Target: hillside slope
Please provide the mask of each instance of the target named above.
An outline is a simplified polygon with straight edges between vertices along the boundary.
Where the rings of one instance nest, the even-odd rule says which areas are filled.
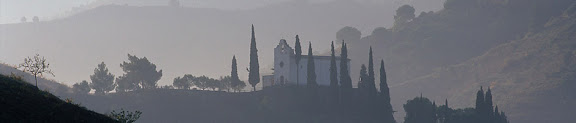
[[[491,49],[482,55],[466,61],[460,64],[442,68],[431,74],[400,83],[395,88],[395,93],[400,93],[416,95],[418,92],[407,90],[419,89],[427,95],[435,95],[434,99],[439,100],[447,98],[457,106],[471,106],[468,102],[472,102],[476,98],[472,96],[480,86],[489,86],[493,91],[495,104],[505,111],[512,122],[533,123],[556,122],[572,122],[576,120],[573,116],[576,112],[576,6],[576,2],[559,16],[553,18],[549,21],[539,30],[532,31],[522,38],[499,45]],[[396,99],[405,99],[401,97]]]
[[[41,91],[42,90],[47,91],[57,96],[62,97],[66,97],[66,96],[71,94],[72,91],[71,88],[66,85],[63,84],[56,81],[47,79],[42,77],[38,77],[38,85]],[[19,76],[20,76],[25,80],[23,81],[31,84],[34,84],[34,76],[28,73],[26,73],[18,69],[11,65],[0,63],[0,74],[5,75],[9,75],[13,74]]]
[[[83,122],[106,123],[112,123],[116,121],[104,115],[88,110],[87,109],[74,104],[68,103],[47,92],[39,90],[34,86],[23,81],[2,75],[0,75],[0,108],[3,112],[0,112],[0,120],[4,122]]]

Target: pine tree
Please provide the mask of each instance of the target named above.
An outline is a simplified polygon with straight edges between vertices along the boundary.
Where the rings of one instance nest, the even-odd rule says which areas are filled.
[[[372,47],[370,47],[369,57],[368,72],[368,77],[366,83],[367,89],[370,96],[373,96],[377,94],[377,91],[375,85],[375,78],[374,71],[373,56]]]
[[[384,119],[384,123],[394,123],[396,122],[393,116],[393,110],[390,102],[391,102],[390,94],[389,89],[387,82],[386,72],[385,69],[384,62],[382,59],[381,63],[380,72],[380,95],[383,101],[384,109],[383,107]]]
[[[95,94],[99,95],[103,95],[113,90],[116,86],[116,84],[114,82],[115,76],[110,73],[104,62],[101,62],[98,66],[98,67],[94,69],[94,74],[90,76],[90,78],[92,82],[89,86],[95,90]]]
[[[258,56],[257,52],[258,52],[256,45],[256,41],[255,36],[254,27],[252,24],[252,32],[250,48],[250,66],[248,70],[249,74],[249,82],[252,86],[254,91],[256,91],[256,86],[260,81],[259,69]]]
[[[316,77],[315,68],[314,58],[313,56],[311,43],[309,43],[308,55],[307,70],[307,86],[310,87],[317,87],[318,85],[316,81]]]
[[[345,90],[349,90],[352,89],[352,85],[351,81],[352,81],[349,74],[348,65],[348,60],[347,47],[345,43],[343,41],[342,44],[341,52],[340,73],[340,83],[341,87]]]
[[[234,55],[232,61],[231,76],[230,75],[231,79],[231,87],[234,88],[238,87],[239,86],[241,81],[240,82],[239,77],[237,71],[237,61]]]
[[[299,65],[302,55],[302,51],[300,42],[299,35],[296,35],[295,50],[295,55],[296,65],[297,77],[296,82],[297,80],[297,86],[299,86],[299,70],[300,66]]]
[[[332,40],[331,47],[331,54],[330,71],[330,86],[333,87],[338,87],[338,78],[337,78],[338,76],[336,64],[336,60],[334,48],[334,43]]]

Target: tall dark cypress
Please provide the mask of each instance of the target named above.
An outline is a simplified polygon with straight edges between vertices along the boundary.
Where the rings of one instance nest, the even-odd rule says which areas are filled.
[[[237,71],[237,61],[234,55],[232,60],[231,75],[231,85],[232,87],[236,87],[240,85],[240,82],[239,77]]]
[[[366,67],[363,63],[361,66],[360,75],[360,80],[357,84],[358,89],[362,92],[363,96],[364,95],[366,91],[367,93],[367,82],[368,76],[367,72]]]
[[[383,59],[381,62],[380,73],[380,95],[383,101],[384,108],[383,109],[384,119],[384,123],[394,123],[396,122],[393,116],[393,110],[390,102],[391,102],[390,94],[389,89],[387,82],[387,78],[384,63]]]
[[[330,66],[330,86],[336,88],[334,87],[338,87],[338,80],[337,76],[338,78],[337,71],[336,60],[334,48],[334,43],[332,40],[331,47],[331,54],[330,61],[331,59]]]
[[[489,120],[492,121],[493,121],[493,111],[494,113],[493,108],[494,108],[493,106],[492,97],[491,90],[489,87],[488,89],[485,96],[485,107],[484,107],[487,114],[485,115],[487,115]]]
[[[476,105],[475,109],[477,116],[477,121],[480,123],[485,123],[489,121],[488,118],[489,118],[488,113],[486,109],[487,106],[486,105],[484,92],[482,86],[481,88],[477,93]]]
[[[297,80],[297,87],[299,84],[299,68],[300,68],[299,64],[301,59],[302,53],[301,45],[300,42],[299,35],[296,35],[295,50],[296,69],[297,73],[297,77],[296,82]]]
[[[495,106],[494,113],[493,118],[494,116],[493,123],[503,123],[501,122],[502,120],[498,107],[498,106]]]
[[[368,77],[366,82],[367,89],[370,96],[373,96],[377,94],[377,91],[375,85],[375,78],[374,71],[373,56],[372,47],[370,47],[369,55],[368,72]]]
[[[501,121],[499,122],[504,123],[509,123],[509,120],[508,122],[507,117],[504,112],[502,112],[500,113],[501,117],[500,115]]]
[[[256,43],[254,28],[253,24],[252,27],[252,32],[250,48],[250,59],[249,74],[249,82],[252,86],[254,90],[255,92],[256,90],[256,85],[260,82],[259,67],[257,50]]]
[[[449,123],[451,122],[450,117],[451,119],[451,110],[448,104],[447,98],[445,101],[445,108],[443,110],[443,114],[444,118],[443,119],[443,123]]]
[[[477,93],[477,95],[475,107],[476,112],[478,113],[482,112],[481,110],[483,109],[484,101],[484,92],[482,86],[481,88]]]
[[[311,46],[311,43],[309,43],[308,55],[307,70],[307,86],[310,87],[317,87],[318,83],[317,85],[316,79],[315,66],[314,59]]]
[[[340,84],[343,89],[346,90],[352,89],[352,85],[350,76],[348,68],[348,60],[347,47],[343,40],[342,44],[341,53],[340,70]],[[345,93],[347,92],[342,92]]]

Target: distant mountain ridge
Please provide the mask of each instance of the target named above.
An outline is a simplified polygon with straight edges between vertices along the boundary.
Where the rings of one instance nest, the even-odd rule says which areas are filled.
[[[395,29],[379,30],[357,42],[351,42],[349,46],[352,53],[352,59],[367,60],[367,51],[362,50],[369,46],[384,46],[375,49],[376,59],[385,59],[390,82],[393,106],[402,113],[401,107],[405,100],[421,94],[434,100],[441,101],[448,99],[452,106],[461,107],[470,107],[475,98],[473,96],[480,87],[491,88],[494,95],[494,104],[507,113],[511,122],[533,123],[552,122],[567,122],[576,121],[570,114],[574,114],[576,101],[574,78],[574,70],[576,62],[576,24],[575,0],[544,1],[534,0],[510,0],[506,2],[497,2],[492,3],[481,0],[474,0],[470,3],[453,0],[451,4],[457,4],[455,8],[448,7],[438,12],[430,13],[418,17],[406,25],[401,25]],[[362,61],[358,63],[368,63]]]

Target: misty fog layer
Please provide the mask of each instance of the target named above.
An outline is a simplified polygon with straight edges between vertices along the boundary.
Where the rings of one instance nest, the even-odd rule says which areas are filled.
[[[126,59],[128,53],[148,58],[166,72],[160,81],[160,85],[169,84],[174,77],[185,73],[198,74],[204,74],[214,77],[226,75],[229,68],[228,62],[232,55],[238,55],[239,68],[245,68],[247,64],[247,51],[250,30],[248,25],[252,24],[256,26],[258,46],[260,50],[263,72],[271,74],[272,55],[271,51],[281,38],[287,39],[289,43],[293,44],[295,34],[299,34],[305,42],[311,41],[315,43],[315,51],[324,51],[328,49],[328,42],[335,40],[335,32],[340,28],[346,26],[354,26],[369,34],[375,27],[386,27],[392,24],[394,5],[378,4],[370,4],[350,2],[331,2],[319,4],[296,4],[292,2],[252,9],[234,11],[230,10],[183,8],[175,8],[164,6],[135,7],[129,6],[103,6],[62,19],[37,23],[28,23],[1,25],[0,52],[1,61],[10,64],[17,64],[26,56],[37,53],[47,57],[51,61],[57,74],[54,79],[69,85],[86,79],[99,62],[105,62],[109,64],[111,71],[115,74],[120,74],[119,64]],[[241,77],[245,77],[246,71],[240,71]]]

